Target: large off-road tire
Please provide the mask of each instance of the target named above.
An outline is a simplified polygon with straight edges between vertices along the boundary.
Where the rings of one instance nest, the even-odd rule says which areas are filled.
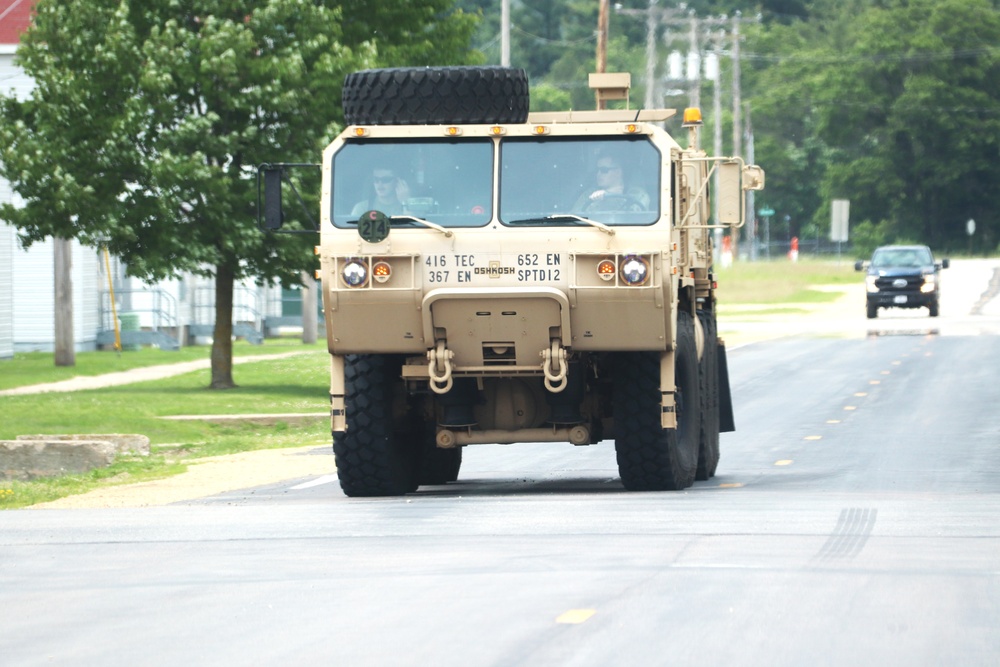
[[[695,478],[698,482],[707,480],[715,475],[720,457],[719,435],[720,427],[719,408],[718,353],[717,326],[714,314],[708,311],[701,310],[697,313],[704,335],[704,350],[698,365],[699,375],[699,390],[701,401],[698,465]]]
[[[418,67],[373,69],[348,74],[343,84],[343,109],[347,124],[403,125],[408,124],[517,123],[524,123],[527,118],[529,103],[528,80],[523,68],[455,66],[451,67]]]
[[[931,317],[939,317],[939,300],[935,300],[928,305],[929,315]]]
[[[401,495],[415,488],[413,470],[415,460],[412,447],[408,447],[394,427],[392,409],[394,384],[399,382],[399,367],[391,357],[380,355],[346,355],[345,360],[345,402],[347,431],[334,434],[333,450],[341,488],[347,496],[378,496]]]
[[[878,317],[878,306],[868,303],[866,307],[866,314],[868,319],[874,319]]]
[[[698,362],[694,336],[693,321],[689,313],[681,312],[678,316],[678,347],[675,354],[677,429],[661,429],[660,368],[658,353],[624,353],[617,356],[614,371],[614,398],[615,446],[620,476],[626,489],[636,491],[685,489],[693,483],[698,465],[700,413]]]

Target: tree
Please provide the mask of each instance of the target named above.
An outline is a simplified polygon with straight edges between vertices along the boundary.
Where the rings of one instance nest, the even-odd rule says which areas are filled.
[[[377,64],[377,28],[363,39],[355,24],[344,23],[341,3],[359,10],[370,3],[228,0],[39,0],[32,26],[25,33],[16,58],[37,86],[28,100],[5,99],[0,106],[0,171],[24,200],[24,207],[0,206],[0,216],[18,228],[25,247],[49,236],[79,239],[85,246],[103,244],[124,260],[129,274],[150,282],[187,272],[216,276],[216,327],[211,353],[211,388],[232,388],[232,312],[234,281],[250,277],[262,282],[296,283],[302,271],[313,272],[311,236],[265,236],[256,229],[254,165],[267,161],[312,161],[340,127],[340,86],[347,72]],[[409,30],[386,49],[404,59],[408,43],[419,55],[438,34],[434,21],[448,22],[443,1],[410,3]],[[460,15],[447,42],[439,45],[442,58],[462,51],[474,25]]]

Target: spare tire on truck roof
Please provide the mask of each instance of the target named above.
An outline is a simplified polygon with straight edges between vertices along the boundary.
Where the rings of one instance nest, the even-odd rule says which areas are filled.
[[[350,125],[396,125],[486,123],[526,123],[529,107],[529,89],[527,77],[523,69],[503,67],[452,66],[448,67],[419,67],[372,69],[347,74],[343,87],[343,109],[346,122]]]

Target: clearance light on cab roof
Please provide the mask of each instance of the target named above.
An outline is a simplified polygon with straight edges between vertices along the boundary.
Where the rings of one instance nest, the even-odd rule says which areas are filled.
[[[609,281],[613,279],[617,271],[617,268],[614,262],[610,259],[604,259],[597,265],[597,272],[600,278],[605,281]]]
[[[492,126],[490,129],[490,133],[495,136],[498,136],[506,134],[506,129],[501,126]]]
[[[546,135],[550,133],[550,128],[542,125],[538,125],[533,128],[534,133],[537,135]]]
[[[631,124],[626,125],[625,131],[628,133],[634,133],[638,132],[638,125],[629,123]]]
[[[450,126],[445,129],[445,134],[448,136],[459,136],[463,133],[460,127]]]
[[[358,137],[364,137],[369,135],[369,129],[362,127],[355,127],[353,131],[354,135]]]

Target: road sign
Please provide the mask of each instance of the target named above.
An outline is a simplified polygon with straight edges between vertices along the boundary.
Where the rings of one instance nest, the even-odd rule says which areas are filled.
[[[842,242],[848,241],[849,200],[843,199],[832,199],[831,216],[831,228],[830,237],[831,241]]]
[[[769,217],[774,215],[775,213],[774,209],[770,208],[763,208],[758,210],[758,214],[762,217]]]

